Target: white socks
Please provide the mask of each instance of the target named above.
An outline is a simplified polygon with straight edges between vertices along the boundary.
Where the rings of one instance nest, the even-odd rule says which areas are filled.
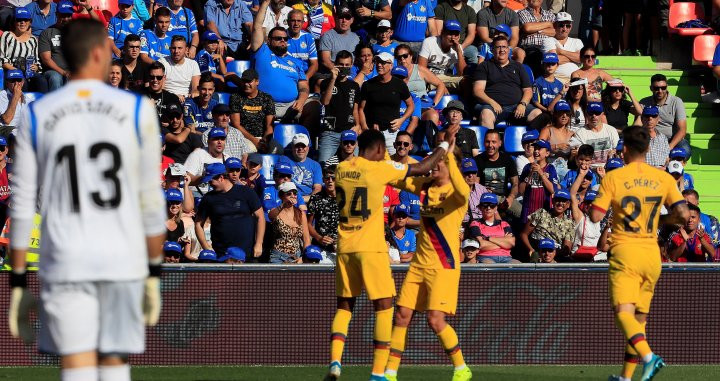
[[[80,367],[82,368],[77,368],[61,369],[61,381],[98,381],[98,367]]]
[[[127,364],[124,365],[116,366],[99,366],[99,381],[131,381],[130,366]]]

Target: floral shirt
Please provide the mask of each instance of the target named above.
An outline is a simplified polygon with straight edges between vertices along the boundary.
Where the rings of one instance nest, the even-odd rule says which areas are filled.
[[[321,192],[312,195],[308,203],[308,213],[314,216],[314,226],[316,231],[322,236],[328,236],[336,240],[338,239],[339,211],[335,197],[329,195],[324,188]],[[313,244],[317,245],[326,250],[335,252],[334,245],[326,246],[323,245],[313,239]]]
[[[574,238],[574,234],[575,224],[572,219],[565,216],[554,217],[545,209],[540,209],[532,213],[528,218],[528,222],[534,227],[534,231],[531,234],[531,238],[538,241],[544,238],[549,238],[554,240],[558,245],[562,245],[566,241],[573,242]]]

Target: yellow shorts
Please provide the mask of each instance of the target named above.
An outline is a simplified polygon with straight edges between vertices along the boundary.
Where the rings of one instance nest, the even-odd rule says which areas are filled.
[[[428,310],[434,310],[444,312],[449,315],[454,315],[457,308],[458,291],[459,287],[460,273],[460,269],[432,269],[420,268],[410,265],[401,289],[396,305],[405,307],[422,312]]]
[[[635,304],[637,312],[648,313],[655,288],[661,272],[661,263],[659,247],[655,244],[622,244],[612,247],[609,262],[609,285],[610,297],[613,307],[622,304]]]
[[[356,253],[343,254],[338,253],[337,257],[336,276],[336,295],[339,297],[356,297],[360,295],[363,287],[366,289],[369,299],[374,300],[392,297],[396,295],[395,284],[391,273],[389,256],[387,252],[358,252]]]

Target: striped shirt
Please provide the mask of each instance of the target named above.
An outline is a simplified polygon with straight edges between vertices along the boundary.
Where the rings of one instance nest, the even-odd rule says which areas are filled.
[[[540,19],[536,18],[533,10],[528,7],[518,12],[519,21],[521,26],[524,24],[534,22],[555,22],[555,15],[551,12],[547,10],[541,9]],[[522,35],[524,36],[521,40],[519,45],[524,48],[532,46],[533,47],[542,48],[544,41],[550,37],[539,32],[536,32],[529,35]]]
[[[665,167],[667,159],[669,155],[670,151],[669,145],[667,137],[655,129],[656,136],[651,138],[650,140],[648,152],[646,154],[646,163],[652,166],[657,167]]]
[[[20,42],[12,32],[5,32],[0,37],[0,64],[10,64],[16,67],[16,69],[25,70],[24,64],[20,67],[18,64],[19,59],[23,59],[23,60],[29,56],[35,57],[35,63],[40,65],[38,54],[38,39],[34,36],[25,42]]]

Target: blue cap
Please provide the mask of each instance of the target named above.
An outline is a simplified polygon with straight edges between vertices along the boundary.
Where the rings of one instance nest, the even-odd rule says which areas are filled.
[[[624,141],[623,139],[619,139],[616,147],[616,151],[621,152],[624,146]]]
[[[183,196],[182,191],[176,188],[170,188],[165,191],[165,195],[166,201],[171,202],[182,202],[183,200]]]
[[[17,7],[19,8],[15,8],[14,17],[15,20],[21,20],[19,19],[26,20],[31,20],[32,18],[30,11],[25,7]]]
[[[493,193],[488,192],[481,195],[480,201],[481,205],[483,203],[488,203],[496,205],[498,204],[498,196]]]
[[[539,241],[538,246],[539,249],[555,250],[556,249],[556,245],[554,240],[548,238],[544,238]]]
[[[215,127],[210,130],[208,137],[208,139],[225,138],[227,138],[227,134],[224,128]]]
[[[600,113],[604,112],[602,103],[598,102],[589,102],[587,106],[587,111],[590,112]]]
[[[544,148],[548,150],[551,150],[551,144],[546,140],[538,140],[533,144],[537,147],[540,148]]]
[[[221,39],[220,38],[216,33],[209,31],[207,31],[203,33],[202,38],[205,41],[218,41]]]
[[[243,168],[242,161],[239,159],[235,157],[231,157],[225,160],[225,165],[227,169],[241,169]]]
[[[215,251],[213,250],[206,249],[201,251],[198,256],[198,260],[213,261],[217,261],[217,255]]]
[[[13,69],[6,71],[5,76],[6,79],[24,79],[24,76],[22,71],[17,69]]]
[[[182,253],[182,247],[178,242],[172,241],[166,241],[163,246],[163,251],[166,252],[173,252]]]
[[[539,139],[539,132],[536,130],[531,130],[524,133],[523,134],[521,139],[521,143],[524,143],[531,142]]]
[[[644,106],[642,113],[643,116],[658,116],[659,114],[659,110],[657,106],[651,105],[646,105],[648,106]]]
[[[246,254],[244,250],[238,247],[228,247],[226,251],[224,256],[218,259],[219,262],[224,262],[229,259],[233,259],[237,260],[242,261],[244,262],[246,258]]]
[[[474,172],[478,172],[478,168],[476,163],[474,159],[470,158],[464,158],[462,161],[461,167],[462,173]]]
[[[0,146],[7,146],[7,141],[5,137],[0,136]]]
[[[684,161],[687,157],[687,151],[683,148],[675,148],[670,151],[669,155],[669,159],[680,158]]]
[[[282,162],[277,162],[274,167],[274,175],[282,174],[287,175],[293,175],[294,173],[292,167],[286,163]]]
[[[571,199],[569,192],[565,189],[559,189],[554,193],[553,198],[559,198],[569,200]]]
[[[402,213],[406,215],[409,215],[410,207],[409,205],[403,203],[395,207],[394,212],[394,214]]]
[[[226,166],[222,163],[211,163],[206,166],[204,173],[204,176],[200,182],[205,183],[209,182],[212,178],[219,175],[226,174]]]
[[[500,32],[506,34],[506,35],[508,38],[512,37],[512,31],[510,27],[506,24],[499,24],[494,27],[494,28],[496,32]]]
[[[322,255],[322,251],[318,246],[314,245],[311,245],[307,247],[306,246],[304,254],[306,258],[314,262],[315,261],[320,261],[323,259]]]
[[[565,111],[571,111],[571,108],[569,104],[564,100],[559,100],[555,105],[553,110],[554,112]]]
[[[586,192],[584,199],[584,201],[591,201],[595,200],[598,194],[599,193],[593,190],[590,190]]]
[[[70,15],[74,14],[74,10],[72,1],[68,0],[61,0],[58,4],[56,9],[56,13],[64,14],[68,14]]]
[[[350,141],[357,141],[358,136],[356,132],[352,130],[346,130],[341,133],[341,142]]]
[[[395,76],[399,76],[403,78],[407,78],[408,77],[408,73],[407,69],[403,66],[395,66],[391,71],[391,75]]]
[[[126,5],[130,6],[134,5],[133,2],[133,0],[118,0],[118,5]]]
[[[461,32],[462,28],[460,24],[457,20],[447,20],[444,22],[443,29],[445,30]]]
[[[543,63],[559,63],[559,59],[556,53],[546,53],[543,55],[542,62]]]
[[[624,163],[622,159],[618,158],[612,158],[607,161],[607,162],[605,166],[606,169],[615,169],[624,167]]]

